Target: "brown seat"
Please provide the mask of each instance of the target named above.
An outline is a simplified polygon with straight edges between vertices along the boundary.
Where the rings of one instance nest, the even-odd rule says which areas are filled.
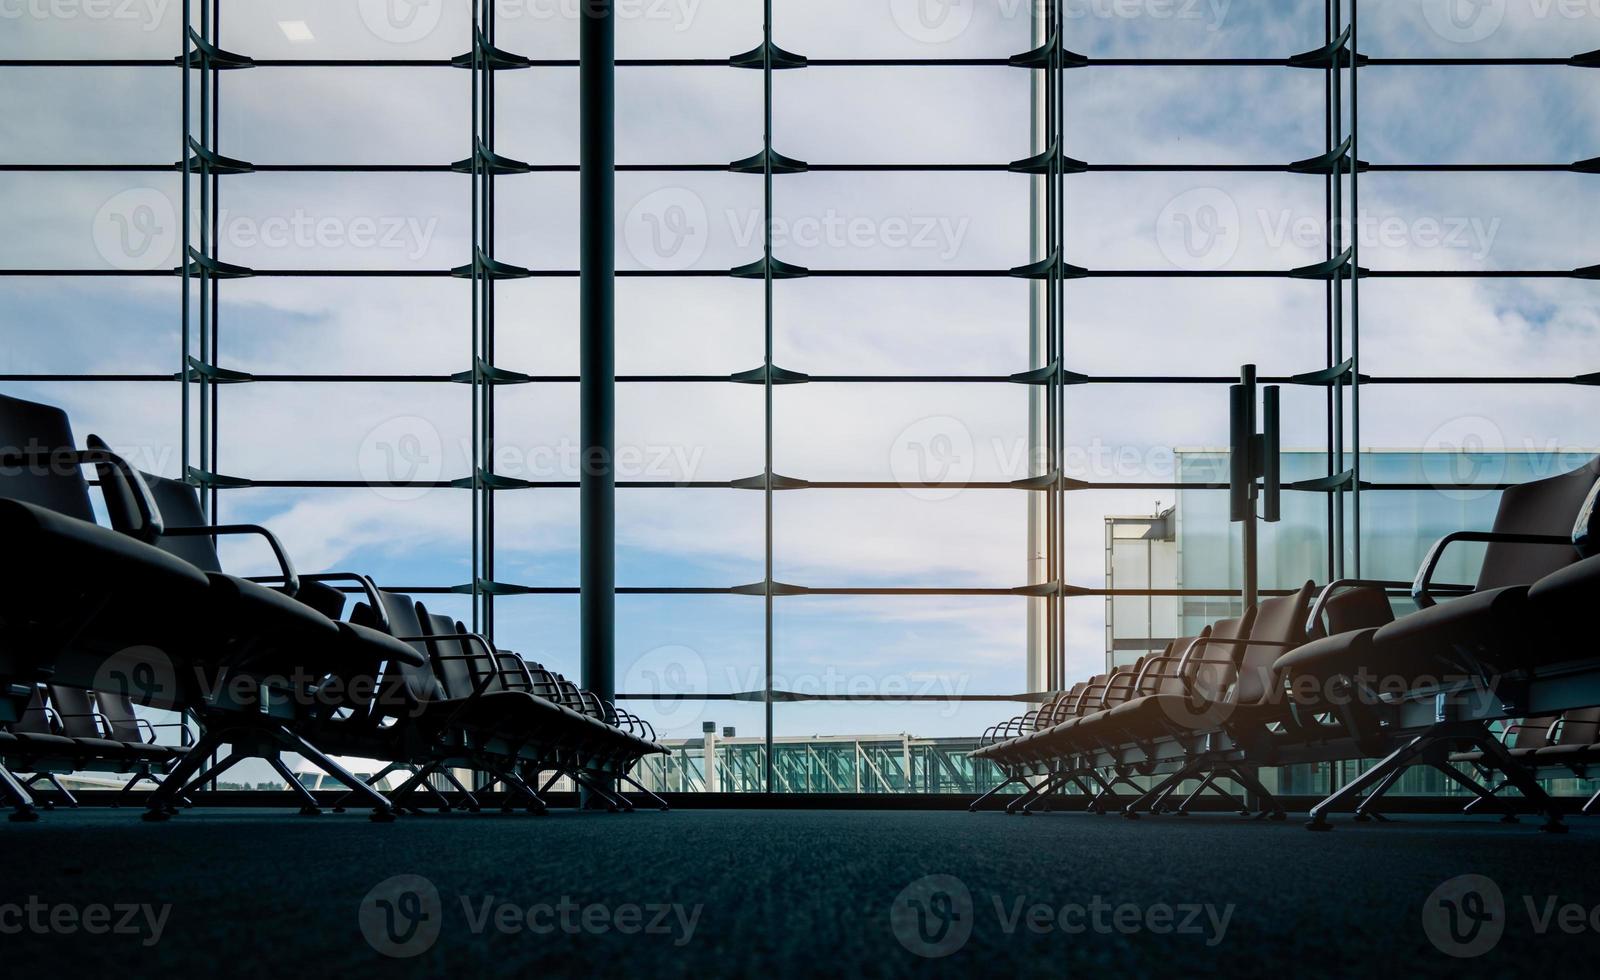
[[[1508,724],[1502,733],[1513,757],[1529,756],[1551,744],[1550,735],[1560,716],[1545,716],[1522,719]],[[1480,751],[1451,753],[1448,761],[1466,763],[1479,763],[1484,761],[1486,755]]]
[[[1529,587],[1577,563],[1582,556],[1572,544],[1574,529],[1600,476],[1599,457],[1568,473],[1511,487],[1503,492],[1473,593],[1433,606],[1421,573],[1413,592],[1424,607],[1367,635],[1329,639],[1311,644],[1281,659],[1280,667],[1291,677],[1319,681],[1360,672],[1387,678],[1434,680],[1461,671],[1468,658],[1502,668],[1528,665],[1549,654],[1549,644],[1530,642]],[[1590,570],[1557,579],[1546,594],[1567,599],[1569,589],[1584,589]],[[1436,543],[1431,560],[1449,546],[1451,537]]]

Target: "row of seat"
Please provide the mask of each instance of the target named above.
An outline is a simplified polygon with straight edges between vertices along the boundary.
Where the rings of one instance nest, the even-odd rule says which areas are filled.
[[[1574,740],[1584,738],[1586,711],[1600,704],[1600,652],[1594,641],[1594,608],[1600,592],[1600,458],[1574,471],[1505,490],[1492,531],[1456,531],[1435,544],[1412,583],[1348,579],[1318,589],[1311,583],[1170,644],[1161,654],[1077,684],[1036,709],[991,729],[974,755],[998,763],[1007,779],[973,804],[1018,781],[1029,787],[1007,807],[1022,814],[1070,785],[1083,790],[1101,810],[1122,785],[1137,791],[1124,815],[1162,808],[1178,788],[1198,779],[1196,793],[1215,791],[1218,778],[1230,778],[1261,801],[1261,817],[1282,819],[1285,811],[1256,777],[1262,766],[1383,758],[1312,809],[1311,828],[1328,829],[1327,813],[1356,802],[1359,816],[1374,813],[1377,802],[1411,766],[1427,765],[1475,794],[1475,803],[1513,811],[1498,792],[1513,786],[1546,816],[1545,830],[1562,830],[1561,813],[1536,780],[1535,766],[1569,757],[1579,766],[1591,757],[1573,741],[1555,757],[1509,750],[1496,736],[1495,725],[1519,717],[1565,715]],[[1446,585],[1433,581],[1446,550],[1467,542],[1487,545],[1475,585]],[[1408,584],[1419,610],[1396,619],[1387,593]],[[1491,789],[1470,778],[1452,760],[1498,774],[1502,786]],[[1132,777],[1157,777],[1141,788]]]
[[[261,758],[287,774],[279,753],[296,753],[334,778],[384,822],[435,774],[451,782],[454,767],[487,771],[536,811],[544,808],[535,785],[544,773],[573,780],[612,810],[633,808],[618,782],[647,793],[628,773],[645,755],[666,752],[646,723],[414,602],[354,573],[299,574],[276,536],[256,525],[207,525],[195,487],[137,471],[94,436],[78,450],[65,412],[49,406],[0,395],[0,531],[13,546],[0,570],[0,720],[20,743],[27,706],[42,681],[61,691],[127,692],[139,704],[187,712],[201,731],[146,803],[145,819],[165,820],[186,793],[246,758]],[[276,575],[246,578],[225,573],[214,542],[226,535],[256,535],[270,547],[280,568]],[[333,755],[360,756],[412,768],[414,776],[391,796],[347,771]],[[0,785],[17,821],[36,818],[28,789],[1,765]],[[93,465],[111,527],[97,524],[82,467]],[[316,802],[301,789],[303,812],[316,812]],[[345,588],[362,597],[352,607]]]
[[[1591,708],[1552,716],[1524,719],[1506,725],[1501,732],[1512,759],[1536,773],[1551,776],[1566,774],[1579,779],[1588,778],[1591,766],[1600,761],[1600,708]],[[1489,793],[1497,794],[1511,785],[1496,769],[1493,761],[1480,752],[1451,753],[1450,762],[1473,766],[1486,782],[1494,782]],[[1583,812],[1588,813],[1600,805],[1600,791],[1584,804]],[[1468,813],[1486,801],[1481,797],[1466,805]]]
[[[18,720],[0,732],[0,758],[15,772],[32,774],[21,782],[28,789],[44,780],[72,806],[77,807],[76,797],[59,781],[58,775],[87,772],[128,775],[119,795],[126,797],[144,780],[160,785],[166,772],[186,754],[193,741],[193,733],[185,723],[155,723],[137,715],[131,699],[125,694],[104,691],[94,692],[55,685],[37,685]],[[178,744],[161,743],[158,730],[176,727]]]

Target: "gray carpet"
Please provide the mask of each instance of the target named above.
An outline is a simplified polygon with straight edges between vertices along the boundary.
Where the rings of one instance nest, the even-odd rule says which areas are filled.
[[[1600,820],[1578,818],[1565,838],[1471,818],[1401,817],[1386,826],[1341,825],[1330,835],[1214,814],[1138,821],[1064,813],[1025,818],[955,812],[705,811],[664,814],[430,815],[375,827],[357,813],[303,819],[280,811],[189,810],[167,825],[144,825],[133,810],[56,811],[37,824],[0,827],[0,973],[20,977],[22,968],[83,976],[143,975],[155,969],[253,975],[438,973],[571,976],[1015,974],[1060,976],[1104,966],[1121,974],[1527,973],[1543,967],[1567,975],[1590,973],[1600,950]],[[1476,878],[1429,899],[1438,887],[1465,874]]]

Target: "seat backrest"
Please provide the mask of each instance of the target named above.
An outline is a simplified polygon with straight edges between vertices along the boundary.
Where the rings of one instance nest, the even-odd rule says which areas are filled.
[[[1238,664],[1243,648],[1242,644],[1227,641],[1240,640],[1249,636],[1257,614],[1256,606],[1246,608],[1240,617],[1223,619],[1212,624],[1207,635],[1202,639],[1215,642],[1196,642],[1186,651],[1193,654],[1182,666],[1187,689],[1208,700],[1217,700],[1234,682]]]
[[[55,734],[55,727],[47,710],[44,695],[44,690],[41,686],[35,685],[17,721],[12,723],[10,727],[13,732],[32,734]]]
[[[585,697],[581,689],[573,682],[560,675],[556,675],[556,679],[561,691],[563,703],[576,712],[598,718],[602,717],[593,700]]]
[[[165,528],[207,526],[198,489],[185,483],[141,471],[140,475],[147,485]],[[135,500],[134,492],[120,471],[111,464],[96,464],[96,470],[112,528],[121,533],[143,538],[145,533]],[[162,550],[204,571],[219,572],[223,569],[210,536],[163,536],[154,539],[154,544]],[[90,435],[87,443],[92,450],[109,448],[98,436]]]
[[[1114,670],[1100,700],[1100,708],[1109,708],[1122,703],[1136,696],[1135,683],[1149,657],[1139,657],[1131,664]]]
[[[563,703],[563,697],[555,674],[538,664],[530,664],[528,668],[533,686],[533,693],[537,696],[556,703]]]
[[[430,639],[427,644],[436,675],[441,681],[446,696],[452,699],[470,698],[487,673],[492,678],[484,691],[496,690],[492,677],[492,666],[482,661],[475,652],[478,648],[460,639]],[[435,637],[447,637],[457,634],[455,623],[449,617],[428,613],[424,604],[418,601],[415,605],[419,621],[426,626],[425,634]]]
[[[59,458],[58,454],[76,449],[68,417],[60,408],[0,395],[0,454],[23,454],[36,459],[27,465],[0,468],[0,497],[23,501],[65,515],[93,523],[95,519],[86,481],[79,466]]]
[[[1041,729],[1062,721],[1070,714],[1070,709],[1085,688],[1087,682],[1079,681],[1067,690],[1059,693],[1042,705],[1034,725],[1034,729]]]
[[[48,686],[49,699],[54,709],[62,734],[74,738],[103,738],[105,734],[95,718],[95,709],[86,690],[52,684]]]
[[[180,481],[143,474],[166,528],[207,526],[198,489]],[[184,536],[164,535],[155,541],[156,547],[205,571],[222,572],[221,562],[212,539],[209,535]],[[117,519],[113,515],[113,528]]]
[[[1600,742],[1600,708],[1591,708],[1566,712],[1562,718],[1555,744],[1562,745],[1593,745]],[[1517,746],[1521,747],[1520,737]]]
[[[1110,679],[1110,674],[1097,674],[1088,679],[1075,702],[1070,705],[1068,712],[1068,716],[1079,716],[1089,714],[1099,709],[1100,703]]]
[[[420,665],[412,665],[392,660],[387,662],[384,676],[380,682],[380,690],[386,694],[399,688],[415,704],[447,699],[444,688],[434,671],[427,642],[412,640],[411,644],[423,654],[424,662]],[[388,619],[390,635],[402,639],[426,635],[428,631],[422,625],[417,616],[416,604],[408,596],[380,590],[378,594]],[[350,622],[375,629],[380,627],[378,621],[368,603],[360,602],[353,608]]]
[[[1310,609],[1317,593],[1316,585],[1308,580],[1296,593],[1262,600],[1249,633],[1250,642],[1243,646],[1238,663],[1237,677],[1229,696],[1232,703],[1244,705],[1258,704],[1268,696],[1277,694],[1282,685],[1275,683],[1274,663],[1288,651],[1307,642],[1306,625]]]
[[[511,690],[530,694],[535,693],[534,684],[528,664],[521,656],[513,651],[502,649],[497,649],[496,667],[497,679],[496,683],[500,689]],[[458,632],[466,632],[466,626],[458,620],[456,624]]]
[[[1494,532],[1572,537],[1578,517],[1600,477],[1600,456],[1576,470],[1564,474],[1511,487],[1503,492],[1493,527]],[[1575,562],[1581,557],[1577,549],[1525,544],[1491,543],[1487,548],[1477,584],[1479,590],[1530,584]]]
[[[312,608],[330,620],[338,620],[342,618],[349,599],[340,589],[322,582],[301,577],[299,590],[293,595],[296,600]]]
[[[1559,715],[1524,718],[1508,724],[1504,740],[1509,747],[1529,750],[1546,747],[1550,744],[1551,729],[1559,719]]]
[[[1146,676],[1141,684],[1139,693],[1143,695],[1166,694],[1182,694],[1185,688],[1180,668],[1182,655],[1198,640],[1211,634],[1210,626],[1203,628],[1199,637],[1184,637],[1173,641],[1160,661],[1147,665]]]
[[[95,691],[95,701],[101,714],[110,728],[112,738],[119,741],[132,743],[145,742],[145,737],[139,726],[132,701],[126,694],[103,691]]]
[[[1395,620],[1394,610],[1386,592],[1380,588],[1360,587],[1341,592],[1332,597],[1326,605],[1326,634],[1333,635],[1363,629],[1382,627]]]

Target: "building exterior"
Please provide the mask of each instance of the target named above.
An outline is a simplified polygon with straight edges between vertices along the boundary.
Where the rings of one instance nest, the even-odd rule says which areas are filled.
[[[838,794],[981,794],[1003,778],[992,764],[969,757],[979,743],[979,738],[926,738],[904,734],[774,737],[773,766],[776,792]],[[709,723],[702,738],[664,741],[673,754],[646,758],[634,773],[641,783],[656,792],[763,792],[765,739],[759,736],[739,737],[730,728],[719,731]]]
[[[1490,528],[1499,503],[1498,485],[1527,482],[1574,468],[1594,454],[1542,451],[1466,453],[1410,451],[1366,452],[1360,456],[1361,481],[1385,485],[1382,490],[1364,492],[1361,497],[1359,576],[1410,582],[1434,541],[1453,530]],[[1242,526],[1229,523],[1227,493],[1211,489],[1178,490],[1176,505],[1154,514],[1106,517],[1106,589],[1237,592],[1243,585]],[[1180,636],[1193,636],[1203,625],[1239,612],[1239,599],[1227,596],[1107,596],[1105,660],[1109,668],[1128,663]],[[1333,517],[1326,494],[1284,491],[1280,523],[1260,525],[1260,584],[1262,589],[1294,589],[1308,581],[1330,581],[1327,526]],[[1179,483],[1226,483],[1227,452],[1215,450],[1181,450],[1176,453]],[[1440,566],[1438,581],[1474,582],[1483,546],[1466,544],[1451,548]],[[1282,459],[1284,483],[1326,475],[1326,454],[1312,452],[1284,452]],[[1347,555],[1347,574],[1356,574],[1352,556]],[[1352,537],[1356,520],[1347,512]]]

